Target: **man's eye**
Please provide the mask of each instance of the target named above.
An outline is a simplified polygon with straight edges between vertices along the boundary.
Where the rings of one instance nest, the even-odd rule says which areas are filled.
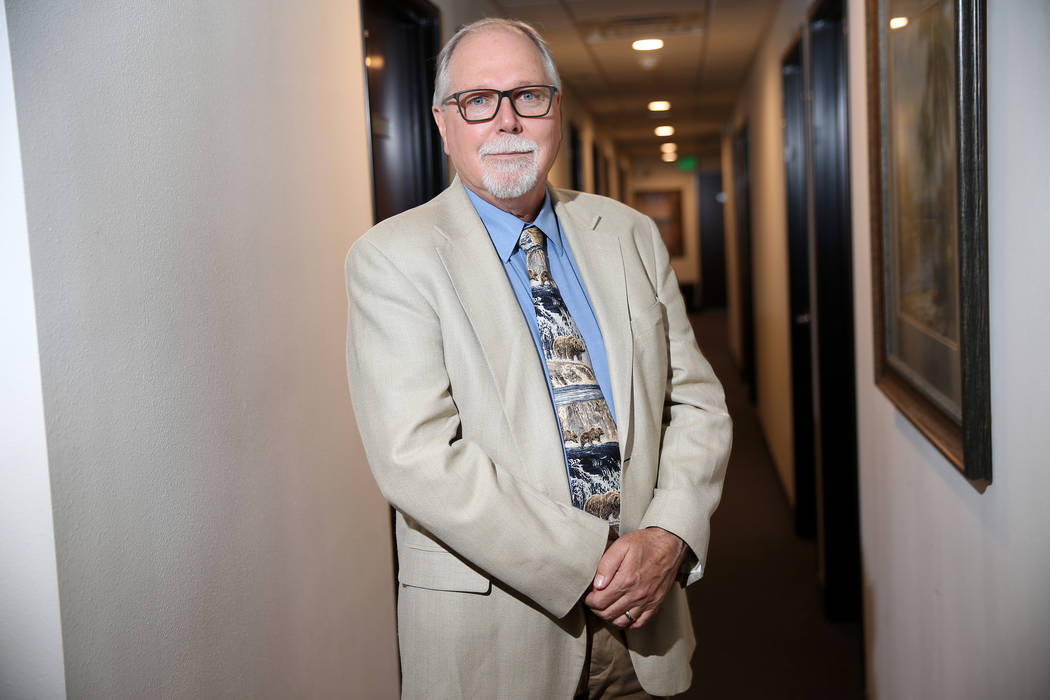
[[[484,106],[490,103],[492,98],[488,93],[477,93],[476,94],[468,95],[465,101],[469,106],[479,107]]]
[[[537,92],[529,90],[530,91],[526,91],[520,92],[516,94],[516,99],[522,101],[534,101],[540,98]]]

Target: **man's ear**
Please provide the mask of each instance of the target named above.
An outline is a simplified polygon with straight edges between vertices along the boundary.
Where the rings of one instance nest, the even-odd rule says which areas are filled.
[[[446,155],[450,155],[446,135],[446,131],[445,116],[443,110],[436,106],[432,106],[432,113],[442,139],[444,152]]]

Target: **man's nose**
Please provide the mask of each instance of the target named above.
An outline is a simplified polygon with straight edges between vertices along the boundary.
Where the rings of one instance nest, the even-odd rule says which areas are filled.
[[[521,119],[514,110],[511,96],[507,95],[501,97],[496,114],[494,118],[500,130],[512,133],[520,133],[522,129]]]

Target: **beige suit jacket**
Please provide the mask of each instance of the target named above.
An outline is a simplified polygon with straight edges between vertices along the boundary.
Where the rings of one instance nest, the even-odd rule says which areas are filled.
[[[607,523],[571,506],[560,434],[540,359],[501,262],[459,179],[432,201],[376,225],[355,244],[348,255],[348,374],[354,409],[371,467],[380,488],[395,509],[399,575],[398,623],[405,698],[571,698],[581,674],[587,647],[582,602],[607,541]],[[731,441],[731,425],[720,384],[698,349],[665,248],[652,220],[609,198],[551,189],[554,207],[589,295],[606,346],[623,463],[621,515],[623,532],[658,525],[682,537],[699,560],[686,583],[700,577],[709,539],[709,519],[718,502]],[[683,587],[676,584],[648,626],[627,633],[628,649],[642,685],[653,695],[672,695],[689,687],[694,639]]]

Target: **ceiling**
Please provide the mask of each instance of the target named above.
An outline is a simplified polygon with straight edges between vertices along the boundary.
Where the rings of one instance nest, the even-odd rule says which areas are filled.
[[[567,91],[593,115],[596,127],[615,141],[619,152],[634,160],[659,159],[659,143],[669,140],[653,134],[656,125],[673,124],[679,153],[703,156],[719,152],[721,128],[730,119],[732,108],[758,46],[775,13],[779,0],[494,0],[504,15],[532,23],[549,43]],[[663,38],[664,48],[642,53],[631,49],[631,43],[640,38]],[[649,113],[647,103],[654,100],[671,101],[670,112]]]

